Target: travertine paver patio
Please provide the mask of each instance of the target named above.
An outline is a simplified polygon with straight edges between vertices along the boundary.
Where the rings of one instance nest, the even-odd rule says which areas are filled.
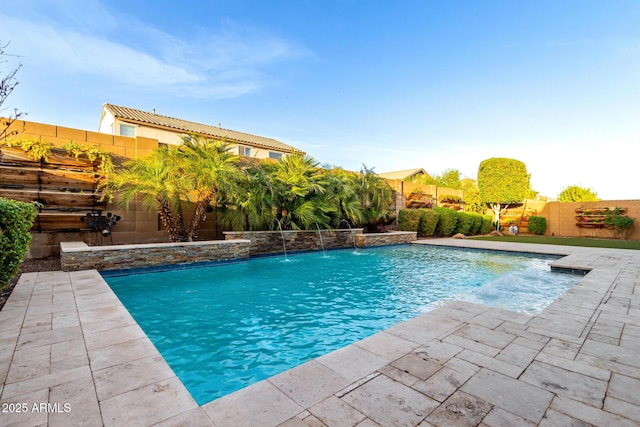
[[[454,302],[203,406],[198,406],[158,352],[96,271],[34,273],[24,274],[0,315],[0,426],[81,425],[140,426],[324,426],[474,426],[591,425],[632,426],[640,422],[640,252],[443,239],[418,242],[481,248],[568,254],[553,265],[593,270],[576,285],[536,317],[464,302]]]

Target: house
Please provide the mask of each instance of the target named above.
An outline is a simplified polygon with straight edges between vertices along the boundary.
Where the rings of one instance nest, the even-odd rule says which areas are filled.
[[[174,145],[180,144],[182,135],[195,133],[213,139],[226,141],[232,144],[232,149],[241,156],[259,159],[270,159],[277,160],[293,151],[303,153],[303,152],[291,146],[274,139],[226,129],[223,128],[166,116],[155,113],[155,109],[150,112],[104,103],[99,128],[100,133],[133,137],[144,137],[158,140],[159,144]]]
[[[422,168],[417,168],[413,169],[381,173],[377,175],[388,180],[393,180],[410,181],[414,178],[420,176],[428,176],[428,173]]]

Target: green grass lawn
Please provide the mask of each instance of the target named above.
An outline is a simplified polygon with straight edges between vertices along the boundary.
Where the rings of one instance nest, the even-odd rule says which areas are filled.
[[[517,236],[493,236],[471,237],[471,239],[480,240],[499,241],[523,243],[547,244],[590,247],[595,247],[640,250],[640,241],[633,241],[609,239],[556,237],[527,235],[521,235]]]

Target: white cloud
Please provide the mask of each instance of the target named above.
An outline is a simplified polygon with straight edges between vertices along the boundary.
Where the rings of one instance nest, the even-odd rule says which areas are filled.
[[[11,40],[12,49],[24,57],[24,63],[46,74],[94,77],[100,86],[123,85],[133,90],[160,91],[176,96],[206,98],[228,98],[240,96],[260,89],[268,79],[263,70],[269,65],[305,55],[304,49],[277,37],[246,30],[230,25],[215,33],[202,29],[193,29],[188,38],[181,38],[134,20],[131,16],[117,16],[98,2],[79,3],[62,2],[54,17],[41,15],[26,7],[21,16],[0,15],[0,40]],[[82,19],[74,5],[82,8],[87,15]]]

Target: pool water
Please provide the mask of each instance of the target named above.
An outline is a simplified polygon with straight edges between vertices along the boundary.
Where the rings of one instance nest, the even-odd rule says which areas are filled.
[[[110,277],[105,279],[197,401],[202,404],[347,345],[422,313],[447,300],[465,300],[535,314],[548,305],[579,279],[576,275],[551,272],[548,263],[551,258],[493,252],[403,245],[372,249],[306,253],[287,257],[264,257],[227,265]]]

